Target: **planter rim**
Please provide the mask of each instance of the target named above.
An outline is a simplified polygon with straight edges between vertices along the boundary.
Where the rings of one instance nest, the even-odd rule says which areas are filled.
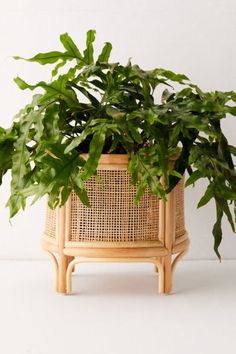
[[[99,165],[128,165],[128,154],[102,154],[100,157],[99,161]],[[86,160],[88,159],[89,155],[88,153],[82,153],[80,156],[84,158]],[[170,158],[170,161],[174,161],[177,160],[178,156],[174,156]]]
[[[100,157],[98,165],[128,165],[128,155],[126,154],[103,154]],[[83,157],[86,161],[88,159],[89,155],[88,153],[84,153],[79,156]]]

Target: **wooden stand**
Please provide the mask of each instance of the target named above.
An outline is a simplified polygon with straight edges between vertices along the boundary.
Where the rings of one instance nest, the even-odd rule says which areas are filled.
[[[56,292],[68,294],[71,292],[71,276],[77,263],[88,262],[146,262],[153,263],[158,274],[159,292],[167,294],[171,292],[173,272],[177,263],[184,255],[187,251],[189,244],[188,235],[184,228],[184,212],[183,199],[179,200],[181,195],[183,198],[183,182],[170,193],[166,202],[158,200],[158,207],[159,221],[156,239],[152,240],[147,238],[143,241],[133,236],[133,240],[128,239],[120,240],[120,233],[114,241],[114,234],[111,241],[102,239],[97,231],[98,236],[94,240],[90,238],[86,241],[82,240],[80,236],[76,236],[79,232],[76,228],[81,227],[79,223],[84,222],[80,220],[82,214],[78,214],[79,220],[72,220],[77,217],[74,208],[78,208],[78,202],[80,210],[87,213],[86,207],[76,200],[71,197],[63,207],[53,211],[48,209],[46,228],[44,235],[42,244],[43,248],[51,258],[55,266],[56,274]],[[127,157],[122,155],[113,155],[108,157],[104,154],[101,160],[99,166],[100,171],[124,171],[127,166]],[[87,221],[89,224],[98,222],[97,209]],[[101,208],[103,208],[104,198],[104,189],[96,193],[101,193]],[[149,219],[141,217],[142,223],[146,222],[148,225]],[[121,231],[128,234],[127,224]],[[136,213],[143,213],[144,208],[139,210]],[[107,225],[108,233],[111,226]],[[91,188],[92,194],[95,188]],[[121,202],[120,208],[124,207]],[[132,199],[132,194],[128,197]],[[103,222],[106,223],[106,217]],[[112,198],[111,194],[108,198]]]

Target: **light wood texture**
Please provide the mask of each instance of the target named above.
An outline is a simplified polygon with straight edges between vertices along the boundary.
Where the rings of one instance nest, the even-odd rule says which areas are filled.
[[[68,256],[67,259],[67,269],[69,264],[69,263],[75,259],[75,257],[73,256]],[[72,272],[76,271],[75,270],[75,267],[73,267]]]
[[[185,249],[185,250],[181,252],[177,255],[172,263],[171,269],[172,273],[172,276],[175,269],[178,262],[183,258],[186,253],[187,253],[188,249]]]
[[[109,169],[112,168],[112,165],[126,165],[127,168],[128,162],[128,155],[126,154],[104,154],[100,156],[98,168],[100,168],[101,165],[107,165],[108,170]],[[81,154],[81,158],[82,156],[86,161],[88,157],[88,154]]]
[[[176,221],[175,220],[175,190],[172,190],[172,192],[168,194],[165,211],[165,239],[164,243],[166,248],[169,250],[171,250],[174,242],[175,234]]]
[[[155,261],[155,265],[158,270],[159,280],[159,293],[161,294],[165,292],[164,283],[165,285],[165,276],[164,269],[163,265],[162,258],[160,259],[156,259]]]
[[[172,288],[172,279],[174,270],[177,264],[186,253],[189,246],[189,238],[184,226],[183,185],[183,181],[179,182],[175,189],[169,194],[166,202],[159,200],[149,192],[145,194],[145,204],[134,211],[130,206],[134,196],[134,187],[130,187],[127,173],[128,155],[102,155],[98,168],[99,177],[105,180],[108,185],[104,185],[105,189],[98,185],[95,178],[87,183],[90,198],[96,201],[96,209],[89,209],[81,204],[77,197],[72,193],[65,206],[54,211],[48,210],[42,246],[52,260],[56,270],[56,288],[59,293],[71,293],[71,276],[76,264],[84,262],[148,262],[154,264],[154,269],[158,273],[159,293],[170,293]],[[121,220],[126,220],[124,224],[119,224],[118,214]],[[87,154],[81,155],[87,160]],[[175,253],[176,255],[172,262],[172,258]],[[174,159],[169,163],[174,164]],[[54,254],[58,254],[58,259]]]
[[[63,252],[65,244],[65,207],[63,207],[57,209],[57,230],[58,246],[59,250],[58,269],[58,292],[63,293],[67,292],[66,291],[66,274],[67,266],[68,262],[67,257]]]
[[[186,231],[184,234],[180,236],[175,239],[175,243],[174,243],[176,247],[179,243],[180,244],[186,240],[188,240],[188,234]]]
[[[123,241],[117,242],[102,242],[102,243],[98,241],[91,242],[91,241],[87,242],[79,241],[70,241],[65,243],[66,248],[73,248],[78,249],[76,248],[95,249],[115,249],[115,250],[119,248],[120,250],[121,248],[128,249],[136,249],[141,248],[139,249],[148,248],[155,248],[159,249],[164,247],[163,243],[160,241],[153,240],[155,241],[145,241],[121,242]]]
[[[169,251],[167,256],[165,256],[163,261],[164,267],[164,292],[167,294],[171,292],[172,286],[172,282],[171,261],[172,263],[171,251],[174,243],[176,226],[175,214],[176,216],[175,209],[176,202],[175,195],[175,189],[170,193],[168,195],[165,210],[165,243],[164,241],[165,246],[168,250]]]
[[[87,257],[97,257],[101,258],[103,257],[112,258],[116,258],[118,257],[123,258],[150,257],[157,257],[167,255],[169,251],[163,247],[158,248],[154,247],[136,248],[110,248],[82,248],[76,247],[78,248],[72,248],[66,247],[63,251],[65,255]]]
[[[159,205],[159,239],[163,247],[165,244],[165,209],[166,203],[164,201],[160,200]]]
[[[188,249],[190,243],[189,239],[185,239],[184,241],[178,244],[172,248],[172,254],[178,253],[184,250]]]
[[[165,256],[164,259],[163,264],[164,262],[164,291],[167,295],[168,294],[171,292],[172,288],[172,274],[171,265],[172,259],[171,255],[167,255],[169,256]]]
[[[128,156],[125,154],[105,154],[101,156],[99,161],[98,170],[123,170],[127,170],[128,160]],[[88,157],[88,154],[81,154],[82,158],[83,157],[86,161]]]

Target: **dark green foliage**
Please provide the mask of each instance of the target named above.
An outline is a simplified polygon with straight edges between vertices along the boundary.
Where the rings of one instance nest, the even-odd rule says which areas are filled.
[[[7,130],[0,128],[0,184],[4,174],[10,169],[12,173],[11,194],[8,203],[12,217],[24,206],[29,195],[34,197],[34,201],[46,194],[49,196],[49,206],[54,208],[65,203],[73,188],[83,203],[89,207],[89,202],[84,185],[85,181],[95,174],[99,158],[102,153],[127,153],[129,157],[129,171],[132,183],[138,186],[138,190],[134,204],[139,202],[146,187],[150,187],[153,193],[164,199],[187,170],[190,176],[186,182],[186,186],[193,184],[203,177],[209,182],[207,188],[197,207],[203,206],[213,199],[216,205],[216,222],[213,229],[215,251],[220,258],[218,249],[222,239],[221,220],[225,214],[234,232],[235,205],[236,197],[236,177],[233,160],[236,153],[236,148],[228,144],[220,125],[222,119],[228,114],[236,115],[236,92],[204,92],[184,75],[158,68],[146,71],[130,62],[124,66],[118,63],[108,63],[112,47],[110,43],[105,44],[96,61],[94,57],[95,30],[90,30],[87,34],[85,51],[80,51],[67,33],[61,35],[60,40],[64,48],[63,52],[55,51],[37,54],[27,61],[53,65],[52,73],[53,80],[47,83],[42,81],[36,84],[29,84],[18,77],[14,80],[20,88],[33,90],[40,88],[44,93],[33,96],[33,101],[18,113],[11,128]],[[155,89],[161,85],[164,89],[159,103],[154,98]],[[90,153],[87,162],[81,157],[81,153]],[[169,162],[171,158],[178,157],[173,167]],[[173,87],[176,83],[183,86],[176,92]],[[161,183],[163,177],[165,188]]]

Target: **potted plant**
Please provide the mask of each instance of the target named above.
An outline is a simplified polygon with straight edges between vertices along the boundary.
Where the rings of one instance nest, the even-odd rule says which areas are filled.
[[[127,65],[108,62],[112,47],[110,43],[105,44],[99,56],[94,60],[95,30],[88,30],[85,49],[82,53],[67,33],[59,37],[65,50],[38,54],[26,60],[44,65],[49,64],[53,66],[51,81],[29,84],[17,76],[15,81],[19,88],[32,90],[41,89],[41,93],[35,94],[29,104],[18,113],[9,129],[0,128],[0,183],[6,171],[11,170],[11,194],[7,204],[12,218],[21,208],[25,208],[27,198],[33,197],[33,203],[44,195],[48,196],[47,222],[43,246],[53,258],[58,272],[57,290],[61,292],[70,292],[70,274],[77,261],[108,260],[150,261],[155,264],[160,275],[160,291],[168,293],[171,289],[171,273],[176,263],[187,249],[189,241],[184,226],[183,203],[183,177],[186,171],[190,174],[184,186],[190,186],[203,177],[209,182],[207,188],[198,204],[199,208],[214,199],[216,209],[216,221],[213,227],[214,249],[220,259],[219,248],[222,237],[221,221],[225,214],[234,232],[234,224],[236,192],[236,180],[233,158],[236,154],[236,147],[229,145],[221,127],[221,120],[229,114],[236,115],[236,93],[232,91],[226,92],[204,92],[184,75],[158,68],[146,71],[128,61]],[[178,255],[171,265],[173,253]],[[163,91],[158,96],[159,88]],[[180,89],[175,89],[176,83]]]

